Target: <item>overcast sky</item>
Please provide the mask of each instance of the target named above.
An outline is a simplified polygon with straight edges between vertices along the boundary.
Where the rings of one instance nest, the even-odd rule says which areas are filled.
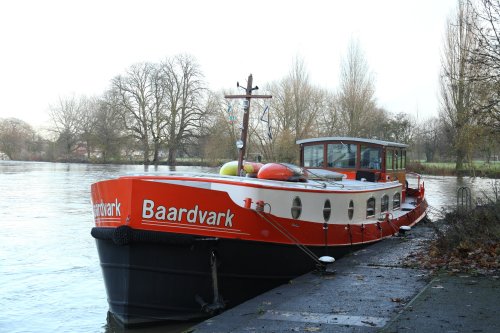
[[[370,68],[374,75],[378,105],[394,113],[405,112],[419,115],[419,120],[436,116],[438,108],[438,82],[441,48],[446,21],[456,6],[457,0],[358,0],[300,1],[182,0],[100,1],[88,0],[36,1],[18,0],[0,2],[0,118],[17,117],[37,127],[48,125],[49,104],[55,105],[60,97],[87,95],[99,95],[109,87],[110,80],[136,62],[160,62],[163,58],[185,53],[195,56],[210,88],[214,90],[234,88],[236,81],[244,82],[249,73],[254,74],[254,83],[261,86],[287,76],[295,57],[303,58],[312,83],[334,91],[338,86],[340,62],[351,39],[358,40]]]

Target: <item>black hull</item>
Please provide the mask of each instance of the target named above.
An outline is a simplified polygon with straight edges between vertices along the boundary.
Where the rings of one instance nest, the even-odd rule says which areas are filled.
[[[118,321],[126,326],[166,321],[193,320],[212,316],[221,310],[230,308],[316,268],[316,263],[295,245],[287,245],[226,239],[205,238],[147,231],[133,230],[126,227],[115,229],[93,228],[92,233],[96,240],[107,293],[110,311]],[[328,254],[338,257],[353,249],[352,247],[336,247],[334,253],[331,247]],[[325,254],[325,247],[309,248],[320,256]]]

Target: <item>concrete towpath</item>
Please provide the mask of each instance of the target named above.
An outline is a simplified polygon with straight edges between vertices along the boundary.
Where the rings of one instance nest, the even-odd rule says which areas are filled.
[[[353,253],[338,260],[328,270],[336,273],[323,275],[308,273],[223,313],[191,328],[189,332],[204,333],[249,332],[500,332],[500,279],[492,277],[475,277],[464,275],[451,276],[444,273],[432,278],[428,271],[405,267],[404,259],[428,241],[432,232],[428,225],[421,223],[407,236],[390,238]]]
[[[391,320],[381,332],[500,332],[500,280],[496,277],[477,277],[464,274],[452,275],[444,273],[434,278],[412,301],[402,312]]]

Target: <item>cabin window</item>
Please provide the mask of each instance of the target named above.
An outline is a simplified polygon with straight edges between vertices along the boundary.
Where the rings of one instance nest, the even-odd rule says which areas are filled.
[[[345,144],[341,143],[339,144],[328,144],[327,153],[328,167],[337,168],[356,168],[357,145],[353,144]]]
[[[400,208],[400,193],[398,192],[394,194],[393,199],[393,210],[396,210]]]
[[[391,149],[387,149],[386,152],[386,169],[388,170],[392,170],[393,168],[393,150]]]
[[[399,151],[397,150],[395,150],[394,157],[394,161],[393,159],[394,164],[392,165],[394,165],[394,169],[399,169]]]
[[[294,219],[298,219],[300,217],[302,209],[302,206],[301,201],[299,197],[295,197],[292,203],[291,214]]]
[[[381,212],[387,212],[389,209],[389,197],[386,193],[381,199]]]
[[[372,197],[367,200],[366,218],[374,217],[375,215],[375,206],[376,202],[375,198]]]
[[[349,220],[352,220],[354,212],[354,205],[353,200],[350,200],[348,210],[348,216]]]
[[[407,151],[403,150],[401,152],[401,169],[405,169],[406,165],[406,152]]]
[[[331,203],[329,199],[326,199],[324,205],[323,211],[324,221],[326,222],[330,219],[331,213]]]
[[[368,169],[381,169],[381,149],[379,148],[365,146],[361,145],[361,168]]]
[[[320,144],[321,145],[312,145],[304,146],[304,166],[307,167],[323,167],[324,151],[324,145]]]

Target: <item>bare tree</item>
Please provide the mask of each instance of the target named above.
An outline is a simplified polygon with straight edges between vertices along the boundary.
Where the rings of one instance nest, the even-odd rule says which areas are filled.
[[[16,118],[9,118],[5,119],[0,119],[0,151],[7,155],[9,159],[14,160],[25,159],[29,157],[30,147],[35,139],[36,134],[32,127],[28,123]]]
[[[57,144],[66,158],[70,157],[75,149],[80,137],[81,106],[79,100],[74,96],[66,98],[59,98],[58,105],[51,105],[49,113],[53,123],[53,127],[51,129],[57,136]]]
[[[223,96],[231,93],[217,92],[209,92],[205,108],[206,112],[206,116],[201,119],[202,121],[199,130],[199,145],[203,147],[203,155],[213,164],[225,159],[237,159],[237,149],[235,144],[240,136],[239,122],[236,116],[236,106],[237,100],[232,100],[224,99]]]
[[[497,132],[500,131],[500,1],[484,0],[474,1],[468,0],[467,5],[473,13],[474,18],[471,22],[471,31],[476,41],[475,47],[468,51],[473,55],[469,59],[477,68],[475,72],[470,76],[470,80],[476,81],[478,86],[478,95],[475,101],[475,113],[481,116],[479,118],[482,126],[488,127]]]
[[[180,55],[171,59],[167,59],[161,64],[162,74],[165,83],[166,105],[166,116],[167,126],[165,127],[166,141],[168,149],[168,159],[167,163],[172,166],[176,165],[177,154],[185,140],[196,135],[196,129],[199,125],[204,113],[203,104],[203,97],[205,90],[202,74],[195,59],[187,55]]]
[[[387,131],[385,133],[381,133],[380,137],[392,141],[410,144],[413,140],[416,133],[417,124],[415,119],[409,114],[405,113],[392,114],[387,121],[388,125]]]
[[[433,118],[426,119],[417,124],[415,130],[415,137],[414,142],[411,147],[411,153],[413,153],[413,158],[419,160],[423,157],[419,154],[423,152],[426,162],[447,161],[450,157],[450,151],[453,156],[453,148],[452,143],[449,137],[449,130],[442,118],[432,117]]]
[[[308,74],[303,60],[296,58],[288,75],[277,84],[271,88],[273,97],[272,104],[277,116],[278,127],[283,130],[288,130],[292,135],[294,140],[306,136],[311,129],[315,121],[318,110],[315,107],[315,99],[317,92],[310,82]]]
[[[116,107],[120,109],[124,125],[134,138],[140,142],[143,150],[143,161],[145,165],[149,165],[151,133],[150,130],[152,121],[151,110],[155,110],[153,92],[151,88],[151,76],[153,72],[153,66],[148,63],[134,64],[127,70],[125,75],[115,77],[112,81],[112,86],[113,94],[117,95]]]
[[[275,160],[288,161],[292,162],[297,160],[298,152],[295,142],[298,139],[318,134],[320,130],[318,126],[318,117],[325,107],[325,100],[326,92],[320,89],[315,87],[310,83],[308,74],[303,60],[298,58],[293,61],[292,67],[289,73],[285,78],[278,82],[270,85],[269,89],[273,98],[270,103],[270,107],[272,111],[273,133],[273,140],[267,145],[272,145],[268,152],[272,151],[273,156],[266,156],[270,159]],[[265,144],[261,142],[262,147]]]
[[[369,121],[371,114],[375,108],[374,91],[374,84],[373,79],[369,71],[368,65],[363,55],[358,42],[351,41],[346,57],[341,64],[340,90],[338,93],[338,98],[340,113],[346,128],[346,135],[353,136],[363,136],[363,124]]]
[[[433,118],[422,123],[422,127],[420,131],[420,138],[423,144],[424,153],[426,158],[426,162],[435,162],[436,152],[438,147],[439,127],[439,119]]]
[[[85,143],[87,152],[87,158],[89,161],[96,139],[97,113],[99,106],[99,102],[98,98],[94,97],[88,97],[82,96],[79,101],[80,107],[79,122],[79,126],[80,140]]]
[[[120,149],[127,143],[126,140],[127,138],[124,132],[124,125],[122,119],[122,111],[119,106],[121,104],[119,100],[120,96],[116,95],[116,91],[110,90],[105,93],[97,102],[97,109],[95,113],[95,127],[94,131],[95,139],[95,147],[99,150],[101,157],[101,161],[106,164],[110,159],[120,157],[121,153]]]
[[[395,125],[390,121],[392,120],[391,115],[388,111],[383,108],[374,107],[370,112],[369,119],[365,119],[359,126],[359,135],[369,138],[376,138],[391,141],[395,140],[393,133],[392,125]]]
[[[452,141],[455,145],[456,169],[461,170],[468,153],[468,145],[471,141],[471,133],[474,122],[473,106],[474,102],[476,89],[475,81],[470,79],[479,67],[469,59],[474,55],[470,52],[477,47],[476,40],[472,31],[473,25],[472,21],[474,18],[472,14],[472,9],[470,4],[462,0],[458,1],[458,8],[455,17],[448,21],[442,60],[442,72],[440,81],[441,87],[441,99],[440,116],[447,125]]]
[[[330,92],[325,92],[323,105],[322,112],[320,112],[318,116],[319,120],[318,128],[320,129],[320,135],[325,136],[340,136],[347,131],[342,128],[343,124],[341,118],[340,109],[340,105],[337,94]]]
[[[165,130],[168,125],[167,105],[166,105],[168,97],[167,94],[167,82],[164,74],[161,65],[152,65],[152,69],[150,77],[151,98],[152,98],[150,111],[150,129],[153,142],[153,161],[154,165],[158,165],[160,160],[159,154],[162,146],[165,142]]]

